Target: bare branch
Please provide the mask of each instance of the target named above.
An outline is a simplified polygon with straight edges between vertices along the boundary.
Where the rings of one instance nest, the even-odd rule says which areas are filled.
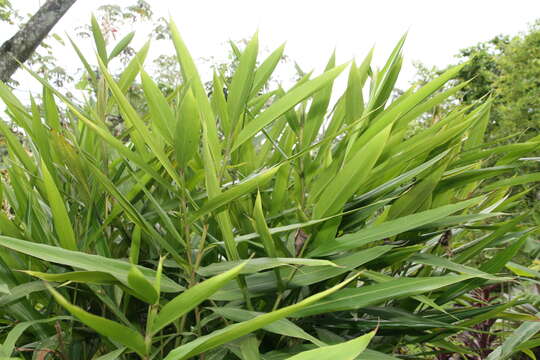
[[[77,0],[48,0],[13,37],[3,43],[0,49],[0,80],[4,82],[8,81],[18,68],[20,63],[24,63],[32,54],[54,26],[73,4]]]

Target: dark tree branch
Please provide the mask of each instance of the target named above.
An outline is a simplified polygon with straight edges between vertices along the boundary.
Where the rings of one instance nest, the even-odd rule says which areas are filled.
[[[20,63],[24,63],[32,54],[54,26],[73,4],[77,0],[48,0],[30,19],[12,38],[3,43],[0,47],[0,81],[7,82],[18,68]]]

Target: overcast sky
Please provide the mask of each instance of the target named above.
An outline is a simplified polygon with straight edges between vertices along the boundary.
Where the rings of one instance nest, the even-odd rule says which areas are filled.
[[[540,0],[460,0],[448,1],[426,0],[377,0],[373,1],[335,0],[331,1],[311,0],[274,0],[270,1],[248,0],[197,0],[193,1],[149,0],[157,16],[172,16],[176,23],[193,56],[197,59],[226,52],[225,41],[250,37],[258,28],[261,47],[273,49],[286,41],[286,54],[300,64],[304,70],[321,70],[333,49],[337,49],[338,59],[341,63],[355,57],[361,59],[374,44],[376,51],[375,62],[380,65],[396,42],[404,32],[409,31],[405,49],[405,65],[399,84],[403,86],[414,76],[412,61],[419,60],[428,65],[444,66],[455,61],[454,56],[460,49],[491,38],[498,34],[514,34],[527,29],[527,25],[540,17]],[[90,13],[103,4],[131,5],[136,0],[78,0],[53,31],[58,33],[71,32],[74,27],[89,22]],[[29,12],[35,12],[43,0],[11,0],[16,7],[22,7]]]

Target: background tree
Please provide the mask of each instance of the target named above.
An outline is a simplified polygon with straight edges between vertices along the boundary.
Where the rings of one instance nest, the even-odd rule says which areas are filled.
[[[538,136],[540,127],[540,19],[530,29],[529,33],[513,38],[504,48],[504,52],[497,59],[497,69],[499,74],[494,81],[494,90],[497,100],[497,114],[500,118],[499,125],[507,131],[523,131],[526,139]]]
[[[540,19],[529,26],[527,31],[514,36],[508,35],[499,35],[490,40],[462,49],[457,55],[458,63],[466,63],[456,78],[455,82],[470,81],[468,85],[459,92],[453,98],[448,100],[468,105],[477,103],[481,99],[489,95],[493,98],[493,105],[488,126],[488,136],[492,139],[502,138],[512,134],[519,133],[527,140],[539,134],[540,122]],[[428,81],[445,70],[417,63],[417,83],[422,84]],[[444,109],[444,103],[439,110]]]
[[[486,135],[487,141],[498,141],[508,143],[517,137],[523,140],[540,142],[540,20],[537,20],[524,32],[514,36],[508,35],[499,35],[490,40],[462,49],[457,56],[458,63],[465,64],[451,85],[469,80],[469,84],[446,101],[438,105],[431,114],[425,115],[418,122],[417,127],[423,127],[449,111],[454,104],[473,105],[478,103],[488,96],[492,97],[492,103]],[[446,70],[417,63],[417,85],[423,85]],[[540,223],[538,200],[540,193],[534,190],[529,192],[523,205],[528,207],[536,223]],[[539,168],[537,161],[531,161],[524,169],[528,172],[538,172]],[[502,154],[492,156],[489,160],[494,164]],[[538,146],[531,156],[538,156]]]

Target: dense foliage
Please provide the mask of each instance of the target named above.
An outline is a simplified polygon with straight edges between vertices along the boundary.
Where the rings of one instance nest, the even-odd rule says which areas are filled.
[[[470,84],[462,93],[462,101],[470,105],[491,94],[494,100],[491,117],[490,128],[490,134],[493,138],[507,136],[511,134],[518,134],[524,139],[529,139],[539,134],[540,124],[539,104],[540,92],[540,62],[540,20],[530,26],[527,32],[516,36],[500,35],[489,41],[461,50],[459,56],[460,62],[467,63],[457,78],[463,81],[470,80]]]
[[[403,38],[380,70],[371,64],[372,52],[360,63],[337,65],[332,55],[324,73],[316,77],[308,73],[289,90],[265,86],[282,56],[283,46],[260,61],[256,34],[241,51],[231,78],[215,73],[208,93],[174,24],[169,25],[183,81],[165,94],[142,68],[149,44],[137,53],[118,77],[111,76],[107,65],[130,41],[122,40],[110,51],[95,20],[92,27],[99,71],[78,51],[94,94],[85,101],[72,101],[34,73],[44,86],[43,101],[24,106],[3,83],[0,94],[10,119],[0,125],[9,153],[1,183],[0,242],[0,342],[0,357],[80,359],[283,359],[302,360],[331,358],[340,359],[506,359],[523,352],[534,358],[539,329],[535,296],[518,296],[515,289],[521,277],[537,278],[537,273],[510,262],[536,231],[521,224],[523,216],[512,212],[526,192],[512,194],[512,186],[535,182],[536,174],[513,176],[540,139],[500,146],[483,140],[492,102],[456,107],[411,136],[410,125],[463,88],[465,83],[439,91],[462,70],[462,65],[451,69],[419,88],[411,88],[393,101],[389,100],[401,67]],[[133,106],[126,94],[139,76],[145,106]],[[348,68],[348,83],[343,95],[332,94],[334,80]],[[485,161],[493,154],[503,154],[494,166]],[[10,125],[25,136],[22,142],[12,133]]]

